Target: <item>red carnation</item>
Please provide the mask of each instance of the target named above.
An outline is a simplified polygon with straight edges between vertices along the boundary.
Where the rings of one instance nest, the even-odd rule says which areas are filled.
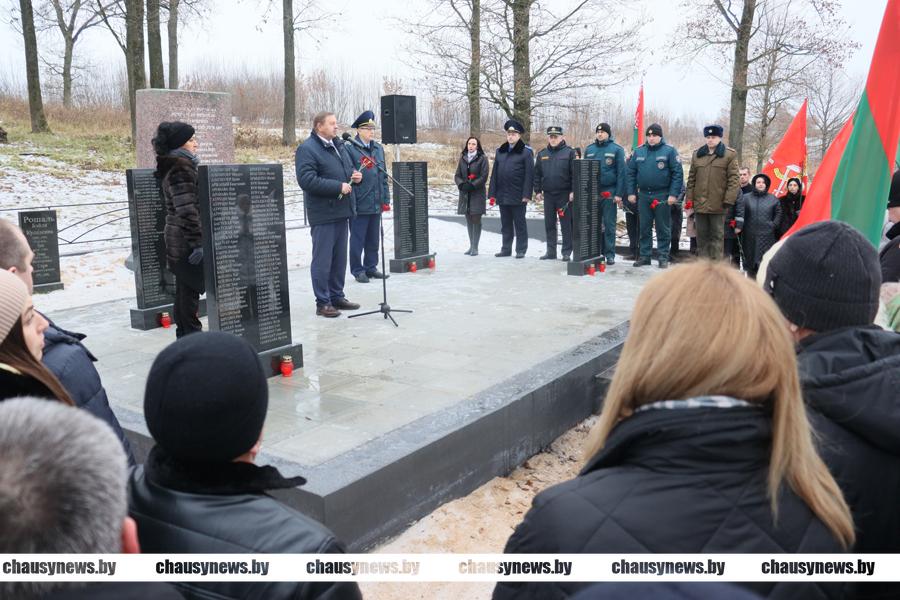
[[[601,195],[604,198],[609,198],[611,197],[611,193],[608,191],[603,191]]]
[[[654,198],[651,203],[650,205],[651,209],[655,210],[660,203],[659,200]]]
[[[391,204],[385,203],[382,206],[382,211],[385,212],[389,212],[391,208],[390,205]]]
[[[375,166],[375,162],[372,158],[367,156],[363,156],[360,161],[360,166],[367,169],[371,169]]]
[[[564,217],[565,214],[564,210],[560,208],[561,209],[557,209],[558,216],[561,218]]]
[[[490,206],[495,206],[496,202],[496,199],[493,197],[492,196],[489,200]]]
[[[476,175],[474,174],[469,174],[468,177],[469,180],[474,180],[476,177]]]
[[[737,220],[733,219],[729,221],[729,225],[733,228],[736,228],[736,221]]]
[[[685,209],[689,210],[693,208],[693,201],[691,200],[687,200],[684,205]]]

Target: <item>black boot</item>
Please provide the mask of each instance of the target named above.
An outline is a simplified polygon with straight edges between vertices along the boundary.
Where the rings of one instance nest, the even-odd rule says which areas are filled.
[[[474,226],[471,221],[467,221],[467,229],[468,237],[470,242],[470,246],[468,250],[463,254],[468,255],[472,255],[473,249],[473,236],[474,238],[473,230]]]
[[[482,229],[482,225],[479,223],[472,225],[473,229],[473,239],[471,251],[470,256],[478,256],[478,248]]]

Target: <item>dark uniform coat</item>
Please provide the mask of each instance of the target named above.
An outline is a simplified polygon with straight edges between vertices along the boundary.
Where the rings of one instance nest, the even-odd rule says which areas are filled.
[[[596,140],[585,148],[584,159],[600,160],[600,168],[599,185],[601,190],[610,191],[613,195],[624,199],[625,193],[625,157],[623,148],[615,142],[611,135],[607,140],[602,143]]]
[[[361,165],[365,157],[372,160],[384,170],[386,166],[385,157],[383,146],[373,140],[369,146],[365,145],[358,135],[346,142],[343,147],[347,150],[353,168],[360,170],[363,176],[359,184],[354,186],[354,193],[356,201],[356,214],[361,215],[381,214],[383,204],[390,204],[390,194],[387,175],[376,166],[369,168]]]
[[[538,152],[535,162],[534,173],[534,193],[568,193],[572,191],[573,162],[576,157],[575,151],[562,140],[555,149],[549,145]]]
[[[723,214],[729,206],[735,203],[740,187],[739,172],[736,151],[720,142],[712,153],[706,145],[698,149],[692,157],[686,188],[686,198],[693,201],[693,211],[702,214]]]
[[[523,199],[530,199],[533,191],[534,175],[534,160],[532,150],[520,139],[512,148],[507,141],[498,148],[490,178],[488,197],[495,198],[497,204],[515,206],[523,204]]]

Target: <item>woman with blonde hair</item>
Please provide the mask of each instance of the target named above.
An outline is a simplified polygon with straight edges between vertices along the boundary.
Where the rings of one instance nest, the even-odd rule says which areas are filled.
[[[815,450],[802,399],[793,344],[775,303],[756,285],[726,265],[703,261],[676,268],[651,279],[638,297],[627,338],[598,423],[592,434],[587,463],[579,477],[538,494],[530,511],[507,543],[506,553],[831,553],[844,552],[854,543],[854,525],[841,491]],[[744,585],[770,598],[841,598],[842,585],[757,582]],[[527,584],[500,583],[493,598],[565,597],[585,585],[574,582]]]

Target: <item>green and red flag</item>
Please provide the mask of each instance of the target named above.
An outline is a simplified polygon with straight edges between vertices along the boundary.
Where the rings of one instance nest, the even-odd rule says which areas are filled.
[[[638,103],[634,118],[632,150],[633,151],[644,143],[644,96],[643,83],[641,83],[639,94]]]
[[[768,176],[772,183],[771,193],[780,198],[787,193],[787,183],[790,178],[799,178],[805,191],[807,186],[807,101],[805,100],[791,123],[782,139],[762,169],[762,173]]]
[[[786,236],[813,222],[831,219],[843,221],[859,229],[876,247],[879,243],[884,222],[889,187],[900,140],[900,0],[888,0],[863,94],[855,111],[829,148],[817,172],[796,223]]]

